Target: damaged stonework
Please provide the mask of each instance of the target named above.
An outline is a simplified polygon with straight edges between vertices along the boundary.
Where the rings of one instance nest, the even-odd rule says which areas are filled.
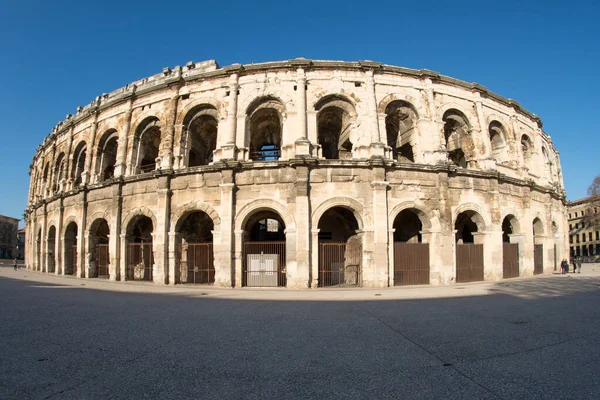
[[[412,70],[369,61],[345,62],[296,59],[287,61],[219,67],[214,60],[171,68],[99,97],[54,127],[33,158],[28,206],[26,263],[29,269],[50,273],[125,281],[142,280],[163,284],[208,284],[227,287],[247,286],[305,288],[336,286],[380,287],[416,284],[444,284],[481,280],[497,280],[549,272],[568,254],[565,195],[559,157],[549,136],[543,132],[541,120],[514,101],[500,97],[480,85],[457,80],[426,70]]]

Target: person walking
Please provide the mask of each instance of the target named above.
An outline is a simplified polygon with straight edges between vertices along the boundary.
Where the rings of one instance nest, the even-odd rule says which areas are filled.
[[[583,257],[580,257],[578,261],[578,269],[579,269],[578,273],[580,274],[581,272]],[[576,271],[572,272],[575,273],[575,272]]]
[[[563,260],[561,262],[561,274],[565,274],[565,272],[568,268],[568,263],[566,259],[567,258],[563,258]]]
[[[14,258],[13,265],[15,272],[18,268],[17,258]]]

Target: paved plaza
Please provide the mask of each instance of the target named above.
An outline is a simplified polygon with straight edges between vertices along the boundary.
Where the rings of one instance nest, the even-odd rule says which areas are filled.
[[[480,399],[600,399],[600,265],[584,264],[582,274],[554,275],[497,282],[431,287],[410,287],[379,289],[322,289],[314,290],[264,289],[220,289],[184,286],[170,287],[51,276],[25,270],[14,271],[9,264],[0,266],[0,399],[136,399],[140,398],[273,399],[309,398]]]

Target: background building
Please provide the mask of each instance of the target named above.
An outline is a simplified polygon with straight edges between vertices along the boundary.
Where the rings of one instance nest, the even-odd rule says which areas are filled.
[[[594,216],[600,212],[600,196],[593,196],[573,201],[568,203],[569,244],[570,246],[570,256],[573,257],[584,256],[582,257],[596,256],[600,257],[600,227],[599,218]]]
[[[220,68],[214,60],[172,68],[101,96],[57,125],[37,149],[32,165],[27,218],[27,267],[51,273],[118,280],[145,280],[163,284],[208,283],[223,286],[283,286],[301,288],[340,285],[378,287],[406,284],[443,284],[531,275],[555,270],[558,260],[568,255],[565,197],[559,158],[550,136],[543,132],[541,120],[514,101],[492,93],[480,85],[461,81],[426,70],[412,70],[369,61],[347,62],[299,59]]]
[[[24,259],[25,255],[26,232],[26,228],[23,228],[17,231],[17,240],[16,257],[20,259]]]
[[[19,219],[9,217],[0,215],[0,258],[5,259],[9,259],[15,257],[16,253],[18,223]]]

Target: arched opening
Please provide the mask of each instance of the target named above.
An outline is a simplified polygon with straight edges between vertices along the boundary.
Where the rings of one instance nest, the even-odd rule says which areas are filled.
[[[214,225],[213,221],[205,212],[199,211],[195,211],[189,213],[181,218],[176,227],[177,240],[176,257],[177,272],[176,283],[213,284],[215,280],[214,255],[213,248],[213,235]]]
[[[35,269],[39,271],[41,270],[41,256],[42,240],[41,229],[38,230],[38,231],[36,243],[36,267]]]
[[[242,286],[255,287],[283,287],[287,285],[286,264],[286,244],[285,223],[279,214],[270,210],[260,210],[249,217],[245,224],[243,242],[243,263]]]
[[[503,126],[500,122],[496,121],[492,121],[489,125],[488,129],[489,131],[489,137],[491,148],[491,156],[498,161],[502,161],[504,159],[503,155],[505,150],[505,139],[506,135],[505,130]]]
[[[351,159],[353,144],[351,140],[351,131],[356,117],[356,113],[352,104],[343,98],[336,96],[327,96],[319,101],[315,106],[315,110],[318,111],[317,118],[317,137],[318,143],[321,147],[321,155],[326,159]]]
[[[475,237],[479,230],[479,225],[483,227],[483,221],[480,215],[474,211],[468,210],[459,214],[455,222],[456,258],[456,283],[479,281],[484,280],[484,261],[483,257],[484,251],[483,244],[475,243]]]
[[[449,162],[461,168],[467,168],[467,163],[464,150],[465,143],[465,138],[470,130],[470,126],[465,116],[460,112],[456,110],[448,110],[443,114],[445,144]]]
[[[78,275],[78,266],[77,235],[78,227],[75,222],[70,222],[67,226],[64,237],[64,275]]]
[[[71,169],[71,178],[74,182],[74,186],[79,186],[82,182],[82,175],[84,171],[85,167],[86,153],[86,142],[80,142],[77,146],[74,153],[73,158],[73,163]]]
[[[362,235],[358,233],[359,227],[358,222],[352,211],[343,207],[334,207],[327,210],[321,217],[318,224],[319,234],[319,270],[318,287],[337,286],[360,286],[362,279],[361,273],[362,257]]]
[[[55,181],[51,191],[55,192],[61,189],[61,185],[64,181],[66,174],[65,167],[66,169],[65,161],[65,157],[64,153],[60,153],[56,160],[55,169]]]
[[[533,220],[532,229],[533,227],[534,253],[534,275],[541,274],[543,273],[544,266],[543,259],[544,248],[543,244],[544,234],[544,227],[542,221],[537,217]]]
[[[105,181],[114,177],[116,163],[117,159],[118,143],[118,135],[117,131],[113,129],[106,132],[103,136],[99,143],[98,149],[96,173],[97,173],[99,181]]]
[[[512,215],[507,215],[504,219],[502,223],[503,258],[503,278],[505,279],[517,277],[519,276],[519,244],[511,242],[511,235],[517,233],[518,225],[516,218]]]
[[[394,285],[430,284],[429,243],[422,243],[422,233],[423,225],[416,210],[407,209],[400,212],[393,221],[394,237]]]
[[[144,173],[154,171],[157,166],[161,141],[161,132],[160,121],[155,117],[149,117],[140,124],[136,130],[134,146],[138,148],[134,149],[134,154],[138,153],[135,165],[139,171]]]
[[[46,270],[50,273],[55,273],[56,256],[55,251],[56,247],[56,230],[55,226],[51,226],[48,231],[47,248],[47,266]]]
[[[270,97],[265,97],[254,102],[248,109],[247,116],[248,120],[249,148],[251,161],[274,161],[279,159],[281,155],[283,120],[285,109],[280,100]]]
[[[521,146],[523,162],[524,167],[530,169],[531,165],[531,161],[533,150],[533,144],[531,140],[528,135],[522,135],[521,140]]]
[[[413,107],[409,103],[398,100],[388,104],[385,110],[386,118],[385,117],[387,138],[387,144],[391,147],[392,151],[393,159],[400,162],[414,162],[413,146],[415,141],[415,136],[416,124],[418,119],[417,114]]]
[[[213,161],[213,153],[216,148],[218,121],[218,112],[216,108],[211,105],[199,105],[191,110],[186,116],[184,120],[184,129],[185,151],[187,151],[187,163],[188,167],[193,167],[207,165]]]
[[[126,275],[126,280],[153,281],[153,267],[154,263],[153,252],[153,222],[149,217],[142,215],[138,215],[129,222],[126,233],[127,254],[126,255],[127,264]]]
[[[110,229],[106,219],[97,219],[91,226],[89,236],[90,269],[89,274],[90,277],[105,278],[109,278],[109,266],[110,262],[109,251],[109,241]]]

